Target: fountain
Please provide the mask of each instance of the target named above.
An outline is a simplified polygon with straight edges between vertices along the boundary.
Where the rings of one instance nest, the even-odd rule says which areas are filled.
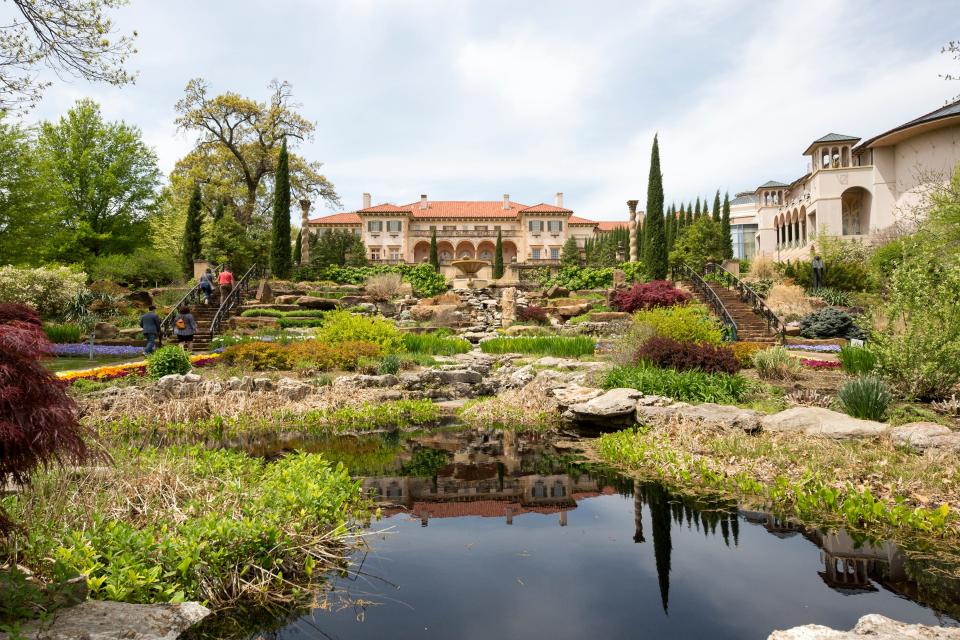
[[[481,269],[490,264],[487,260],[468,259],[453,260],[450,264],[458,269],[465,277],[458,277],[453,279],[453,288],[466,288],[470,289],[487,287],[488,283],[484,280],[475,280],[474,277]]]

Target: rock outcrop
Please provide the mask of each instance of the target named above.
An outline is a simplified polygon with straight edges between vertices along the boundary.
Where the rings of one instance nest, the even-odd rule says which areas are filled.
[[[799,406],[765,417],[761,421],[762,430],[770,432],[800,432],[805,434],[840,439],[879,436],[887,430],[887,426],[878,422],[859,419],[821,407]]]
[[[869,614],[860,618],[854,628],[849,631],[841,631],[814,624],[801,626],[781,631],[775,631],[768,636],[768,640],[857,640],[861,639],[878,640],[960,640],[960,628],[933,627],[924,625],[903,623],[878,614]]]
[[[955,451],[960,451],[960,433],[953,431],[945,426],[928,422],[915,422],[895,427],[890,430],[891,439],[894,445],[905,447],[921,452],[930,449],[939,449]]]
[[[198,603],[162,604],[132,604],[108,601],[89,600],[75,606],[59,610],[53,615],[51,620],[30,622],[21,627],[15,637],[30,640],[176,640],[184,632],[210,614],[210,610]],[[9,640],[10,636],[0,632],[0,640]]]

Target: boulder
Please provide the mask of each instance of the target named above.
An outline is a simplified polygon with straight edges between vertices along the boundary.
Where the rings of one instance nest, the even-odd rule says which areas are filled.
[[[346,295],[338,299],[344,307],[356,306],[357,305],[371,303],[372,299],[368,296],[364,295]]]
[[[567,288],[555,284],[548,288],[545,294],[547,298],[563,298],[568,296],[570,292]]]
[[[409,309],[412,319],[419,321],[425,321],[440,317],[449,317],[458,312],[458,305],[451,305],[447,304],[441,305],[431,305],[417,304]]]
[[[94,327],[94,337],[97,339],[112,339],[117,338],[120,334],[119,329],[113,324],[105,322],[97,322]]]
[[[271,391],[274,387],[273,381],[269,378],[262,377],[260,378],[253,378],[253,390],[257,392]]]
[[[960,452],[960,433],[953,431],[945,426],[928,422],[915,422],[895,427],[890,430],[891,439],[894,445],[910,448],[917,451],[924,451],[928,449],[946,449]]]
[[[479,372],[468,369],[456,369],[454,370],[442,370],[438,372],[441,383],[446,385],[453,384],[467,384],[471,385],[478,384],[483,381],[483,376]]]
[[[631,314],[624,312],[595,312],[590,314],[590,322],[616,322],[630,320]]]
[[[320,298],[309,296],[302,296],[296,299],[296,304],[303,309],[318,310],[334,310],[339,308],[340,304],[339,300],[335,299]]]
[[[291,378],[280,378],[276,385],[276,391],[280,394],[293,401],[301,400],[309,394],[312,389],[310,385]]]
[[[571,405],[570,410],[574,420],[592,422],[629,418],[632,421],[638,400],[643,394],[635,389],[623,388],[615,388],[585,402]]]
[[[604,393],[601,389],[581,386],[577,384],[571,384],[566,386],[556,388],[551,391],[551,393],[561,407],[564,408],[574,405],[586,403],[598,397]]]
[[[276,295],[271,302],[278,304],[291,305],[296,305],[298,300],[302,296],[293,294]]]
[[[280,303],[275,302],[270,304],[251,304],[243,305],[239,308],[240,312],[253,309],[264,310],[266,309],[280,311],[295,311],[299,309],[298,305],[294,304]]]
[[[511,325],[504,330],[504,334],[508,336],[515,336],[527,334],[536,334],[543,331],[543,327],[536,325]]]
[[[133,291],[123,296],[123,298],[134,306],[145,309],[154,304],[153,296],[151,295],[149,291],[142,290],[140,291]]]
[[[760,427],[761,414],[756,411],[748,409],[742,409],[734,406],[709,403],[697,405],[691,405],[684,403],[677,403],[666,406],[658,406],[648,403],[647,397],[641,399],[636,409],[636,421],[642,424],[660,425],[675,420],[681,420],[719,429],[741,429],[747,432],[757,431]]]
[[[259,283],[256,295],[256,300],[261,303],[270,303],[274,301],[274,295],[268,281],[264,280]]]
[[[857,640],[861,639],[878,640],[960,640],[960,629],[903,623],[878,614],[869,614],[860,618],[854,628],[849,631],[838,631],[825,626],[813,624],[775,631],[769,635],[767,640]]]
[[[563,318],[569,318],[581,315],[587,312],[591,307],[591,303],[582,303],[557,307],[554,309],[558,315]]]
[[[114,640],[121,638],[136,640],[176,640],[184,632],[210,614],[210,610],[200,604],[191,602],[172,604],[133,604],[109,601],[88,600],[78,605],[58,610],[47,620],[29,622],[20,627],[14,637],[32,640]],[[0,632],[0,640],[8,640],[8,634]]]
[[[501,326],[505,327],[509,327],[516,318],[516,306],[517,290],[513,287],[508,287],[503,290],[500,300],[501,314]]]
[[[376,303],[377,310],[380,314],[386,317],[395,317],[398,313],[398,307],[395,303],[388,301],[380,301]]]
[[[334,382],[334,386],[340,386],[358,388],[382,388],[396,386],[399,382],[397,376],[391,374],[379,375],[369,375],[360,374],[356,375],[338,377]]]
[[[524,386],[530,382],[536,377],[536,373],[531,365],[524,365],[509,375],[509,383],[511,386],[520,387]]]
[[[613,274],[613,288],[615,289],[620,288],[626,286],[626,275],[624,271],[620,269],[614,269]]]
[[[770,432],[799,432],[807,435],[827,437],[837,439],[876,437],[887,431],[887,426],[879,422],[857,419],[841,413],[818,407],[799,406],[762,418],[760,422],[762,430]]]

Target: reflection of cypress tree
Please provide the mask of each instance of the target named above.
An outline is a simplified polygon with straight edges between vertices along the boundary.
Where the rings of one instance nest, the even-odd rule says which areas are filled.
[[[672,547],[671,536],[671,519],[670,506],[668,501],[669,497],[665,489],[660,485],[655,485],[650,488],[648,503],[651,512],[654,548],[655,559],[662,605],[664,612],[668,612],[669,588],[669,577]]]
[[[722,536],[724,541],[725,545],[729,547],[729,525],[728,520],[725,516],[720,523]]]
[[[701,511],[700,514],[702,529],[707,539],[709,536],[709,521],[708,523],[706,512]]]
[[[716,530],[717,526],[718,518],[716,513],[712,513],[710,518],[711,524],[711,534],[716,535]]]
[[[735,546],[738,546],[739,540],[739,520],[738,513],[735,511],[730,514],[730,524]]]
[[[686,521],[689,530],[691,528],[692,510],[688,505],[684,504],[684,509]]]
[[[642,508],[643,501],[642,496],[642,491],[638,481],[634,480],[634,496],[635,524],[635,531],[633,539],[635,543],[642,543],[646,541],[643,535]]]

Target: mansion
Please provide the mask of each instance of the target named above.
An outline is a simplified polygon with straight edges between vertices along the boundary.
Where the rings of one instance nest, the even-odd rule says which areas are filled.
[[[830,133],[812,142],[803,153],[809,160],[807,173],[790,183],[768,181],[752,191],[739,193],[731,202],[731,229],[736,258],[750,258],[754,255],[764,255],[780,260],[807,258],[818,233],[869,243],[871,233],[890,228],[922,202],[924,193],[932,183],[946,183],[960,160],[960,100],[865,140],[851,135]]]
[[[435,201],[422,194],[419,201],[404,205],[384,204],[372,205],[370,194],[364,193],[362,207],[355,211],[310,219],[307,223],[313,234],[335,229],[348,230],[361,236],[371,262],[404,263],[421,263],[429,261],[431,237],[436,232],[439,262],[445,275],[453,275],[454,270],[448,264],[454,259],[478,259],[493,262],[497,237],[501,236],[506,278],[513,279],[517,266],[558,264],[563,244],[572,236],[582,249],[586,240],[619,227],[627,227],[627,222],[598,222],[577,216],[563,204],[563,193],[557,193],[554,204],[543,203],[528,205],[512,201],[507,193],[498,201]],[[489,277],[490,267],[486,267],[480,277]]]

